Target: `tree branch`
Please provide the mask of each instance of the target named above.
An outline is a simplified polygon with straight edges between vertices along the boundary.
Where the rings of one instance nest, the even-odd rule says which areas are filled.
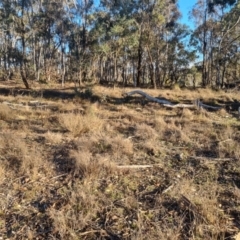
[[[194,103],[192,104],[174,104],[167,100],[155,98],[140,90],[136,90],[129,92],[124,95],[127,96],[131,96],[137,94],[143,96],[150,101],[159,103],[166,107],[173,108],[202,108],[215,110],[219,110],[223,108],[224,107],[217,107],[204,104],[199,100],[194,101]]]

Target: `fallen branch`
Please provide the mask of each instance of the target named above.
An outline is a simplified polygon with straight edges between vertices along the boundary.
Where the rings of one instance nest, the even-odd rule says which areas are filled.
[[[174,104],[176,105],[163,104],[163,106],[170,108],[196,108],[196,105],[194,104]]]
[[[144,92],[140,90],[136,90],[129,92],[124,95],[129,96],[131,96],[137,94],[143,96],[150,101],[160,103],[158,104],[163,104],[163,106],[171,108],[201,108],[217,110],[224,108],[222,107],[216,107],[204,104],[199,100],[194,101],[194,103],[192,104],[174,104],[167,100],[163,99],[159,99],[151,96]]]
[[[221,140],[217,141],[214,142],[218,143],[223,143],[229,141],[233,141],[233,139],[229,138],[227,139],[219,141]]]
[[[166,100],[162,99],[158,99],[149,95],[144,92],[140,90],[136,90],[126,93],[126,96],[131,96],[135,94],[138,94],[143,96],[149,100],[155,102],[162,104],[173,105],[172,103]]]
[[[55,179],[63,177],[67,175],[66,173],[64,174],[62,174],[51,178],[51,179]]]
[[[173,184],[171,185],[161,192],[164,194],[171,190],[175,185],[176,184]]]
[[[117,166],[117,168],[122,169],[139,169],[152,168],[157,166],[161,166],[159,164],[156,164],[152,165],[121,165]]]
[[[223,108],[222,106],[216,107],[204,104],[199,100],[196,100],[196,105],[197,103],[198,108],[204,108],[208,109],[219,110]]]
[[[101,230],[89,230],[91,231],[87,231],[82,233],[77,234],[80,236],[84,236],[95,233],[101,233]]]
[[[46,103],[41,103],[37,101],[31,101],[26,104],[21,103],[17,104],[18,103],[13,103],[6,101],[5,101],[1,103],[8,106],[12,109],[25,108],[33,108],[50,109],[54,109],[57,107],[53,105],[44,104]]]
[[[37,101],[29,101],[28,104],[28,106],[34,106],[34,107],[46,105],[47,104]]]

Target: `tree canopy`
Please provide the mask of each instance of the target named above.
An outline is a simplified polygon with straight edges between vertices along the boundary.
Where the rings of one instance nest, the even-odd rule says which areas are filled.
[[[181,14],[177,1],[169,0],[102,0],[98,3],[92,0],[49,1],[45,0],[22,0],[16,1],[0,0],[0,77],[5,80],[10,79],[13,73],[18,73],[26,87],[29,88],[28,80],[49,82],[55,80],[60,80],[64,86],[65,81],[73,81],[80,84],[85,81],[91,81],[126,85],[158,87],[170,86],[176,83],[186,83],[190,78],[195,81],[197,72],[201,75],[201,84],[222,87],[224,83],[234,82],[240,79],[239,53],[240,49],[240,0],[199,0],[190,12],[191,18],[196,23],[193,30],[180,22]]]

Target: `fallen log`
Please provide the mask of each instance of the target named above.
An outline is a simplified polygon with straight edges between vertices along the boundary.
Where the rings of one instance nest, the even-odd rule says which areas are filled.
[[[149,95],[146,93],[140,90],[136,90],[126,93],[126,96],[131,96],[137,94],[144,96],[144,97],[153,102],[157,102],[157,103],[169,105],[174,105],[171,102],[163,99],[158,99]]]
[[[196,101],[198,108],[202,108],[215,110],[219,110],[223,108],[224,107],[220,106],[217,107],[204,104],[199,100],[196,100]]]
[[[192,103],[194,104],[174,104],[167,100],[163,99],[159,99],[151,96],[144,92],[140,90],[136,90],[129,92],[124,95],[127,96],[131,96],[137,94],[138,94],[144,97],[150,101],[159,103],[166,107],[173,108],[202,108],[206,109],[219,110],[223,108],[223,107],[220,106],[218,107],[207,105],[203,103],[199,100],[196,100]]]
[[[196,108],[196,105],[194,104],[174,104],[176,105],[163,104],[163,106],[170,108],[192,108],[192,109]]]

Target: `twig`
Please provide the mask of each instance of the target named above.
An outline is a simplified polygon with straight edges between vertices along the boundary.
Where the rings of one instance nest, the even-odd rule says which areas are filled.
[[[162,194],[166,193],[171,190],[174,186],[174,184],[171,185],[164,190],[163,191],[162,193],[164,193]]]
[[[176,105],[163,104],[163,106],[171,108],[194,108],[192,109],[196,108],[196,105],[192,104],[174,104]]]
[[[88,231],[81,233],[79,233],[79,236],[83,236],[93,233],[98,233],[102,231],[100,230],[90,230],[92,231]]]
[[[62,174],[51,178],[51,179],[55,179],[68,175],[66,173],[64,174]]]
[[[232,141],[234,139],[229,138],[229,139],[222,140],[220,141],[216,141],[216,143],[223,143],[228,141]]]
[[[122,169],[137,169],[152,168],[158,166],[162,166],[159,164],[156,164],[152,165],[123,165],[117,166],[117,168]]]
[[[216,158],[212,157],[198,156],[190,156],[190,158],[202,160],[206,160],[215,162],[224,161],[231,161],[235,159],[233,158]]]

